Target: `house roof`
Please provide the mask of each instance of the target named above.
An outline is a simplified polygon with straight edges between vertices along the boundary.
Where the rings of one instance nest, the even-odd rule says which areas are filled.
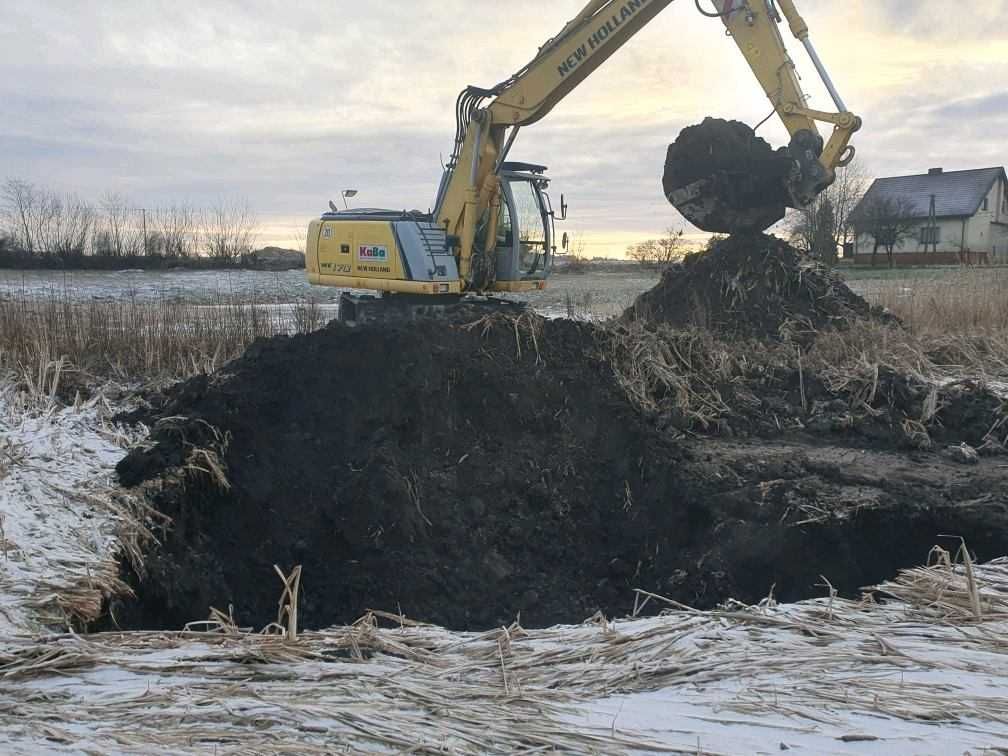
[[[913,217],[928,217],[930,213],[930,197],[935,194],[937,217],[952,217],[973,216],[979,209],[984,198],[999,177],[1008,181],[1004,166],[988,168],[886,178],[879,178],[873,183],[858,206],[866,205],[879,197],[895,200],[901,197],[913,205]]]

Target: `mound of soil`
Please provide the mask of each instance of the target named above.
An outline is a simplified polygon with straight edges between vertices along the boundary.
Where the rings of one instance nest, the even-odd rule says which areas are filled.
[[[833,328],[843,328],[855,320],[872,318],[893,321],[879,312],[873,312],[867,302],[852,291],[825,266],[809,258],[782,240],[762,233],[733,235],[715,243],[709,250],[687,256],[683,261],[668,268],[657,286],[641,295],[622,317],[626,320],[642,319],[682,327],[700,327],[731,337],[781,339]]]
[[[352,328],[337,324],[308,335],[259,341],[221,372],[177,385],[144,420],[155,423],[150,445],[135,450],[119,465],[119,476],[173,522],[148,551],[143,577],[124,568],[138,598],[110,607],[119,627],[175,628],[232,604],[237,622],[260,627],[275,619],[281,586],[272,566],[304,565],[300,623],[309,628],[356,620],[370,607],[459,628],[487,628],[520,618],[528,626],[580,621],[597,610],[622,615],[630,610],[637,587],[705,608],[730,597],[755,602],[773,586],[783,601],[817,595],[821,574],[847,593],[922,559],[941,532],[963,534],[986,557],[1008,548],[1008,473],[987,460],[969,469],[934,455],[933,466],[894,475],[892,459],[855,454],[856,470],[835,449],[812,455],[757,444],[733,446],[713,439],[684,444],[628,400],[599,344],[603,333],[589,324],[499,316]]]
[[[676,471],[683,451],[644,422],[620,393],[604,364],[592,358],[594,334],[589,325],[499,317],[471,326],[423,320],[413,325],[350,328],[337,324],[311,335],[257,342],[221,374],[189,381],[172,391],[153,434],[154,448],[135,451],[118,466],[122,482],[132,486],[148,479],[151,501],[175,522],[161,547],[149,556],[139,602],[116,613],[125,625],[173,627],[233,602],[241,621],[258,625],[275,617],[279,583],[272,566],[304,565],[305,593],[299,610],[307,627],[354,620],[371,606],[459,627],[486,627],[513,620],[518,611],[538,622],[583,618],[602,606],[627,603],[626,578],[649,567],[657,550],[687,535],[691,509],[683,502],[688,488]]]

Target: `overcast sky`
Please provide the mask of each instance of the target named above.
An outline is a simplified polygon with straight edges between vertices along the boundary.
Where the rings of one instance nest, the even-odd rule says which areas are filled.
[[[222,197],[247,198],[280,242],[301,235],[302,226],[344,188],[358,188],[360,205],[429,208],[454,134],[454,101],[464,84],[494,85],[518,68],[583,5],[582,0],[500,0],[269,2],[261,0],[191,2],[8,0],[0,18],[0,178],[19,177],[96,199],[111,189],[149,206],[183,200],[204,205]],[[769,113],[768,103],[721,24],[698,14],[691,0],[677,0],[539,124],[523,131],[512,157],[549,164],[556,192],[564,191],[571,207],[567,230],[584,232],[591,253],[618,252],[626,243],[682,222],[661,194],[660,179],[666,147],[682,127],[712,114],[757,123]],[[877,176],[1008,163],[1008,0],[955,3],[944,0],[804,0],[798,5],[847,105],[866,122],[855,143],[868,170]],[[797,43],[791,46],[813,106],[829,108],[829,102]],[[783,128],[771,121],[759,133],[779,145],[786,141]]]

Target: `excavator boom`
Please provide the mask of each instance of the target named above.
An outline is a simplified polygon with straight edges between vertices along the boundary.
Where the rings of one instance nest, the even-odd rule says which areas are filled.
[[[713,9],[706,14],[719,18],[738,47],[792,138],[786,150],[774,152],[750,130],[724,140],[725,129],[714,121],[691,133],[681,149],[670,151],[663,183],[668,198],[691,223],[704,230],[727,233],[767,227],[784,215],[787,206],[803,207],[834,180],[836,167],[850,160],[849,140],[862,121],[847,111],[810,41],[808,27],[791,0],[711,0]],[[520,71],[492,89],[468,88],[459,97],[457,143],[437,197],[435,217],[459,243],[460,272],[465,276],[485,270],[484,251],[474,246],[478,225],[496,195],[495,173],[512,145],[518,129],[538,121],[674,0],[592,0]],[[835,114],[807,109],[806,98],[778,26],[785,21],[808,50],[839,110]],[[825,147],[816,122],[831,123],[834,128],[831,140]]]

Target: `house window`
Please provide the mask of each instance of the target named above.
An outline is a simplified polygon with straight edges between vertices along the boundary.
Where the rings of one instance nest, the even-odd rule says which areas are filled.
[[[984,198],[982,208],[982,210],[986,211],[989,209],[988,206],[988,198]]]
[[[926,226],[921,228],[920,233],[920,242],[922,245],[935,244],[940,243],[940,226]]]

